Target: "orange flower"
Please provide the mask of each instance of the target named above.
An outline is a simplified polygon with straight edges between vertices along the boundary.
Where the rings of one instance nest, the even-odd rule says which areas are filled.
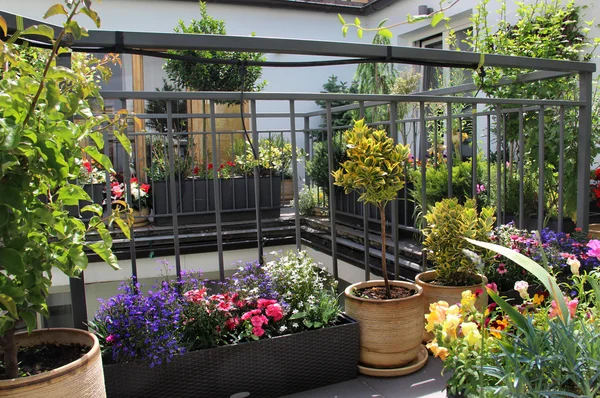
[[[545,298],[543,294],[535,294],[532,301],[534,305],[539,305],[543,303],[544,299]]]
[[[449,353],[447,348],[439,346],[435,338],[432,342],[428,343],[426,347],[433,353],[435,357],[439,357],[440,359],[444,361],[447,357]]]
[[[491,323],[490,329],[490,333],[495,337],[499,339],[500,339],[502,335],[500,331],[504,330],[508,325],[508,320],[507,320],[503,318],[499,318],[501,319],[497,319]]]

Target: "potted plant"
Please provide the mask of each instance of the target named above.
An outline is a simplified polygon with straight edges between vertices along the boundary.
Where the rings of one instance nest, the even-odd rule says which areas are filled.
[[[382,257],[382,268],[383,280],[356,283],[345,289],[345,307],[348,314],[358,320],[361,332],[360,373],[379,376],[391,376],[409,373],[420,368],[426,361],[426,355],[417,360],[422,353],[421,338],[423,327],[423,289],[412,283],[397,281],[389,282],[386,264],[386,228],[385,205],[396,198],[398,192],[404,185],[403,166],[409,155],[409,146],[394,143],[383,130],[371,130],[363,120],[355,122],[353,129],[344,132],[347,149],[348,160],[341,164],[341,168],[333,172],[336,185],[344,188],[346,194],[354,190],[360,194],[358,201],[374,204],[379,210],[381,217]]]
[[[131,198],[131,213],[134,219],[133,226],[136,228],[148,225],[148,218],[152,204],[152,197],[151,186],[148,184],[140,184],[136,177],[131,178],[128,186],[126,187],[124,182],[120,182],[122,175],[118,176],[113,175],[111,179],[111,197],[113,205],[113,209],[118,209],[122,202],[127,202],[127,191],[129,191]]]
[[[105,223],[114,221],[129,235],[127,223],[117,214],[102,220],[102,207],[96,204],[84,207],[82,211],[93,213],[88,225],[68,213],[67,206],[78,205],[80,200],[90,201],[89,195],[77,184],[72,183],[78,175],[83,160],[89,156],[108,170],[113,169],[110,160],[102,153],[102,134],[95,129],[125,128],[127,122],[120,116],[111,121],[105,116],[93,116],[90,104],[93,99],[102,104],[97,78],[111,76],[107,64],[115,58],[108,56],[100,61],[88,56],[72,54],[72,68],[56,66],[57,54],[69,51],[61,47],[65,35],[71,34],[76,40],[87,32],[73,18],[79,14],[87,15],[99,26],[99,17],[87,1],[77,0],[53,5],[44,16],[65,15],[63,29],[56,38],[53,28],[42,25],[30,27],[15,35],[26,36],[33,35],[46,37],[52,44],[51,50],[43,51],[24,45],[4,43],[0,50],[0,61],[7,67],[0,82],[0,92],[4,102],[0,110],[0,157],[3,164],[0,177],[0,269],[0,350],[3,357],[3,378],[0,382],[0,396],[53,396],[77,395],[84,384],[90,397],[103,397],[104,391],[100,353],[97,338],[81,330],[57,329],[35,331],[37,314],[48,316],[47,299],[54,267],[74,278],[86,267],[88,262],[85,250],[93,251],[114,268],[118,268],[116,258],[111,251],[111,238]],[[23,371],[28,364],[18,356],[21,351],[33,352],[33,367],[48,370],[43,360],[48,358],[59,363],[59,367],[50,372],[21,377],[20,365]],[[116,130],[115,135],[127,150],[131,144],[121,131]],[[87,232],[97,232],[98,241],[87,241]],[[54,344],[59,344],[58,353],[43,353]],[[81,146],[89,138],[93,139],[98,145]],[[23,326],[27,327],[27,333],[15,333]],[[6,22],[0,18],[0,25],[6,31]],[[77,116],[77,124],[70,119]]]
[[[357,376],[356,366],[358,359],[359,333],[357,321],[341,314],[335,290],[337,283],[331,275],[304,252],[291,252],[280,255],[263,265],[257,262],[238,264],[235,274],[214,294],[205,286],[198,272],[183,272],[180,278],[165,278],[146,293],[136,284],[126,285],[122,293],[105,301],[90,324],[102,343],[105,362],[104,370],[108,395],[112,397],[127,397],[141,395],[152,397],[180,395],[210,397],[229,397],[241,392],[260,397],[275,397],[352,379]]]
[[[478,212],[476,200],[468,199],[462,206],[456,198],[440,200],[424,217],[427,223],[423,233],[425,238],[423,246],[429,258],[433,263],[436,269],[423,272],[417,275],[415,281],[424,291],[424,309],[426,313],[431,303],[445,301],[451,305],[460,301],[463,290],[482,293],[478,295],[476,306],[480,311],[487,305],[487,297],[483,289],[488,279],[483,275],[478,273],[474,263],[462,253],[464,249],[476,252],[486,260],[492,258],[490,254],[470,244],[464,237],[489,242],[495,220],[495,209],[491,207],[484,207]],[[434,336],[424,331],[424,340],[430,340]]]

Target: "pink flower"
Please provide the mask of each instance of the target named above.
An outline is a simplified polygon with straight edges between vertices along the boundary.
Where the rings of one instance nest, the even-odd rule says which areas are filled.
[[[231,318],[226,321],[225,324],[228,330],[234,330],[238,325],[239,327],[240,319],[237,317],[233,317],[235,318]]]
[[[269,321],[265,322],[263,318],[267,319],[263,316],[259,315],[252,316],[251,321],[251,322],[254,327],[261,327],[263,323],[266,323]]]
[[[253,314],[252,313],[251,311],[244,313],[241,318],[241,319],[245,321],[251,318]]]
[[[259,310],[261,308],[265,308],[270,305],[275,304],[278,302],[275,300],[260,298],[259,298],[257,302]]]
[[[590,256],[592,256],[600,259],[600,240],[595,239],[591,239],[587,244],[588,249],[589,247],[587,254]]]
[[[189,301],[193,302],[197,302],[202,301],[206,294],[206,288],[202,288],[202,289],[191,290],[187,292],[184,293],[184,297]]]
[[[501,275],[506,273],[507,271],[506,267],[504,263],[500,263],[498,266],[497,271]]]
[[[496,293],[498,293],[498,291],[497,284],[493,282],[486,284],[486,288],[487,288]]]
[[[233,308],[230,304],[229,302],[221,301],[217,306],[218,309],[225,312],[229,311]]]
[[[115,339],[114,335],[111,334],[106,337],[106,342],[110,344],[115,340]]]
[[[570,300],[569,298],[565,297],[565,302],[566,300],[568,310],[571,318],[574,318],[575,316],[576,311],[578,303],[578,299],[576,299]],[[551,303],[551,308],[548,315],[550,319],[551,318],[558,316],[558,311],[556,303],[554,299]]]
[[[280,321],[283,317],[283,311],[280,305],[278,304],[272,304],[267,307],[266,312],[267,316],[268,316],[272,317],[275,322]]]
[[[264,329],[262,329],[259,325],[258,327],[254,327],[252,330],[252,332],[255,336],[260,337],[265,333]]]

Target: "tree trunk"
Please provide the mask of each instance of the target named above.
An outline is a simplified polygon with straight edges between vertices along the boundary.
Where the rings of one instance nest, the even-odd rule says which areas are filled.
[[[18,378],[18,367],[17,352],[18,352],[15,341],[15,328],[11,328],[6,331],[4,336],[0,337],[0,346],[4,353],[4,364],[6,373],[6,377],[9,379]]]
[[[382,248],[381,252],[382,264],[382,271],[385,285],[386,293],[386,298],[391,298],[390,286],[389,283],[386,265],[387,265],[386,256],[386,225],[385,206],[379,205],[379,209],[381,220],[381,230]]]

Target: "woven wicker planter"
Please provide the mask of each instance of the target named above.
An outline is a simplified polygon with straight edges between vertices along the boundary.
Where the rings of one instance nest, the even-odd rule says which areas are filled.
[[[20,333],[16,335],[17,343],[19,347],[36,345],[46,343],[69,344],[77,343],[92,347],[89,352],[77,360],[54,370],[33,376],[0,381],[0,397],[56,398],[60,397],[85,398],[101,398],[106,397],[101,356],[98,340],[94,335],[86,331],[75,329],[57,328],[32,331],[32,334]]]
[[[460,303],[463,291],[470,290],[473,294],[478,289],[482,289],[482,294],[476,299],[475,306],[479,311],[483,311],[486,307],[488,302],[487,293],[484,286],[487,284],[487,279],[484,275],[480,275],[482,282],[479,284],[467,286],[447,286],[437,285],[429,283],[437,277],[436,270],[422,272],[416,276],[415,282],[424,289],[424,308],[425,314],[429,314],[429,308],[430,304],[440,301],[445,301],[450,305]],[[433,333],[423,331],[423,341],[429,341],[433,339]]]
[[[153,368],[143,364],[130,363],[106,365],[104,369],[108,397],[208,397],[212,398],[229,397],[237,393],[248,392],[250,397],[276,397],[340,382],[357,377],[359,334],[358,322],[342,315],[340,324],[332,327],[245,343],[191,352],[174,358],[170,363]]]
[[[354,289],[360,289],[372,286],[383,286],[384,281],[374,281],[357,283],[345,288],[345,308],[347,313],[359,322],[361,335],[359,360],[362,365],[372,368],[398,368],[406,365],[417,357],[421,348],[421,337],[424,326],[423,301],[423,289],[412,283],[397,281],[390,281],[390,285],[399,286],[418,291],[415,295],[402,299],[378,300],[359,298],[352,293]]]

